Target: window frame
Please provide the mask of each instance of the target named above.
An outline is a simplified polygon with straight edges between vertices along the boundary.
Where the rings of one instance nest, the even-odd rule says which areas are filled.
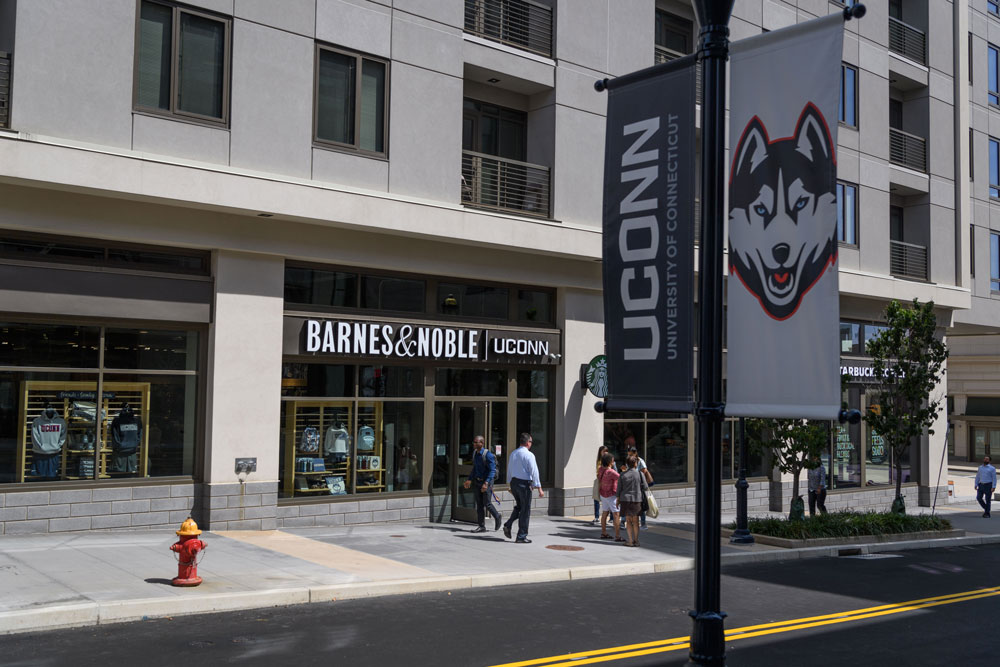
[[[136,11],[133,74],[133,111],[140,113],[216,127],[228,128],[230,120],[230,105],[232,65],[232,34],[233,18],[163,0],[136,0]],[[222,84],[222,117],[218,118],[179,109],[177,104],[178,84],[178,69],[180,24],[182,13],[218,22],[224,25],[223,69]],[[167,109],[163,109],[141,105],[139,101],[139,63],[141,32],[141,12],[143,3],[160,5],[171,9],[171,44],[169,82],[169,105]]]
[[[986,4],[987,14],[991,14],[995,16],[1000,16],[1000,1],[996,0],[986,0]]]
[[[990,137],[989,140],[989,195],[991,199],[995,199],[1000,198],[1000,140]],[[994,169],[995,164],[997,168]]]
[[[838,105],[838,122],[845,126],[853,128],[858,128],[858,77],[859,73],[857,67],[843,62],[841,66],[840,89],[840,97]],[[845,80],[846,82],[845,70],[850,69],[853,73],[852,105],[851,114],[853,122],[847,121],[847,105],[845,104],[844,95],[846,89]],[[845,113],[841,119],[841,111]]]
[[[384,58],[346,49],[326,43],[316,42],[314,52],[312,120],[312,139],[314,147],[337,150],[349,153],[384,159],[388,159],[389,151],[390,80],[391,76],[390,60]],[[354,113],[353,143],[339,142],[318,137],[319,119],[319,93],[320,57],[323,50],[341,55],[355,58],[357,74],[352,95],[352,102]],[[382,129],[383,151],[371,151],[360,147],[361,121],[360,105],[363,78],[362,73],[365,60],[383,65],[385,69],[385,78],[383,94],[384,104]]]
[[[995,106],[1000,106],[1000,48],[990,43],[987,43],[987,91],[989,104]]]
[[[836,184],[837,190],[837,199],[838,215],[840,215],[843,202],[839,192],[842,188],[846,191],[847,187],[854,189],[853,208],[853,241],[849,241],[842,239],[838,228],[838,235],[837,240],[839,245],[857,248],[860,245],[859,232],[860,227],[858,218],[859,214],[859,201],[858,203],[859,185],[843,180],[838,180]]]
[[[992,294],[996,294],[1000,293],[1000,233],[990,231],[990,253],[991,257],[990,266],[990,290]]]

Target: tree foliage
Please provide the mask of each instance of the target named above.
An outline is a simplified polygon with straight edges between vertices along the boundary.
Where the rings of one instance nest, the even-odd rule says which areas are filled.
[[[803,518],[803,504],[799,489],[799,480],[802,471],[819,467],[820,457],[827,447],[829,439],[829,432],[827,423],[795,419],[748,419],[746,425],[749,444],[755,451],[771,455],[775,467],[782,473],[794,475],[789,517],[790,520]]]
[[[926,433],[933,434],[932,426],[941,408],[944,397],[943,391],[931,396],[943,376],[943,366],[948,354],[947,348],[937,334],[937,321],[933,311],[933,301],[922,304],[915,298],[911,307],[905,307],[895,300],[889,303],[885,312],[887,327],[876,337],[867,343],[867,350],[873,360],[873,376],[879,383],[880,396],[878,406],[868,406],[865,418],[871,428],[882,436],[893,454],[896,477],[896,499],[893,503],[893,511],[905,513],[901,492],[903,456],[914,438]]]

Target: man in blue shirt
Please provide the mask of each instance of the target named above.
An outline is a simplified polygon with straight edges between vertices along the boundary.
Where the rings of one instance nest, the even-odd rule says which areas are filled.
[[[518,521],[517,543],[530,543],[532,540],[527,539],[531,501],[531,488],[538,488],[540,498],[544,497],[539,478],[539,474],[535,457],[530,451],[533,442],[532,437],[529,433],[521,433],[518,440],[518,447],[508,458],[507,480],[510,485],[510,489],[515,501],[515,507],[510,517],[504,525],[504,536],[511,539],[511,527],[514,520]]]
[[[496,459],[494,454],[485,448],[485,440],[483,435],[476,435],[473,441],[474,448],[472,470],[470,476],[464,483],[464,488],[476,487],[474,493],[478,526],[472,533],[481,533],[486,532],[485,523],[485,514],[487,510],[495,520],[494,531],[499,529],[501,522],[501,513],[492,505],[493,486],[496,475]]]
[[[990,518],[991,500],[997,484],[996,468],[990,464],[991,460],[989,456],[985,456],[982,464],[978,469],[975,480],[975,484],[977,491],[977,500],[984,510],[983,517]]]

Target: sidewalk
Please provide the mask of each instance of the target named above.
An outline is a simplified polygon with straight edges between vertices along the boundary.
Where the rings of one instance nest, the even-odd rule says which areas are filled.
[[[502,539],[502,533],[471,534],[469,524],[414,523],[343,528],[302,528],[277,531],[204,533],[208,548],[198,571],[206,583],[189,589],[171,587],[169,581],[176,573],[176,562],[168,547],[177,539],[172,532],[112,532],[0,537],[0,634],[140,620],[146,618],[510,584],[546,582],[692,569],[694,549],[694,515],[670,514],[649,522],[650,529],[640,534],[641,548],[627,548],[612,541],[598,539],[600,529],[576,518],[532,517],[529,546]],[[863,549],[872,552],[1000,541],[1000,523],[982,519],[978,507],[948,505],[937,509],[968,533],[968,537],[872,545]],[[762,545],[737,546],[722,542],[723,564],[837,555],[837,546],[790,550]],[[723,525],[734,518],[726,513]]]

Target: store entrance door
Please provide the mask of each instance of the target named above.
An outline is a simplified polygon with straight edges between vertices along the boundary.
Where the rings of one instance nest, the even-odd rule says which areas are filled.
[[[982,461],[983,457],[988,455],[992,458],[1000,457],[1000,426],[993,426],[983,425],[981,426],[974,426],[970,429],[972,438],[972,447],[970,447],[969,460],[973,462]]]
[[[488,401],[476,402],[454,402],[453,407],[453,433],[451,445],[453,466],[452,481],[452,520],[472,522],[477,522],[474,489],[464,489],[464,483],[471,474],[474,450],[473,441],[476,435],[488,435]]]

